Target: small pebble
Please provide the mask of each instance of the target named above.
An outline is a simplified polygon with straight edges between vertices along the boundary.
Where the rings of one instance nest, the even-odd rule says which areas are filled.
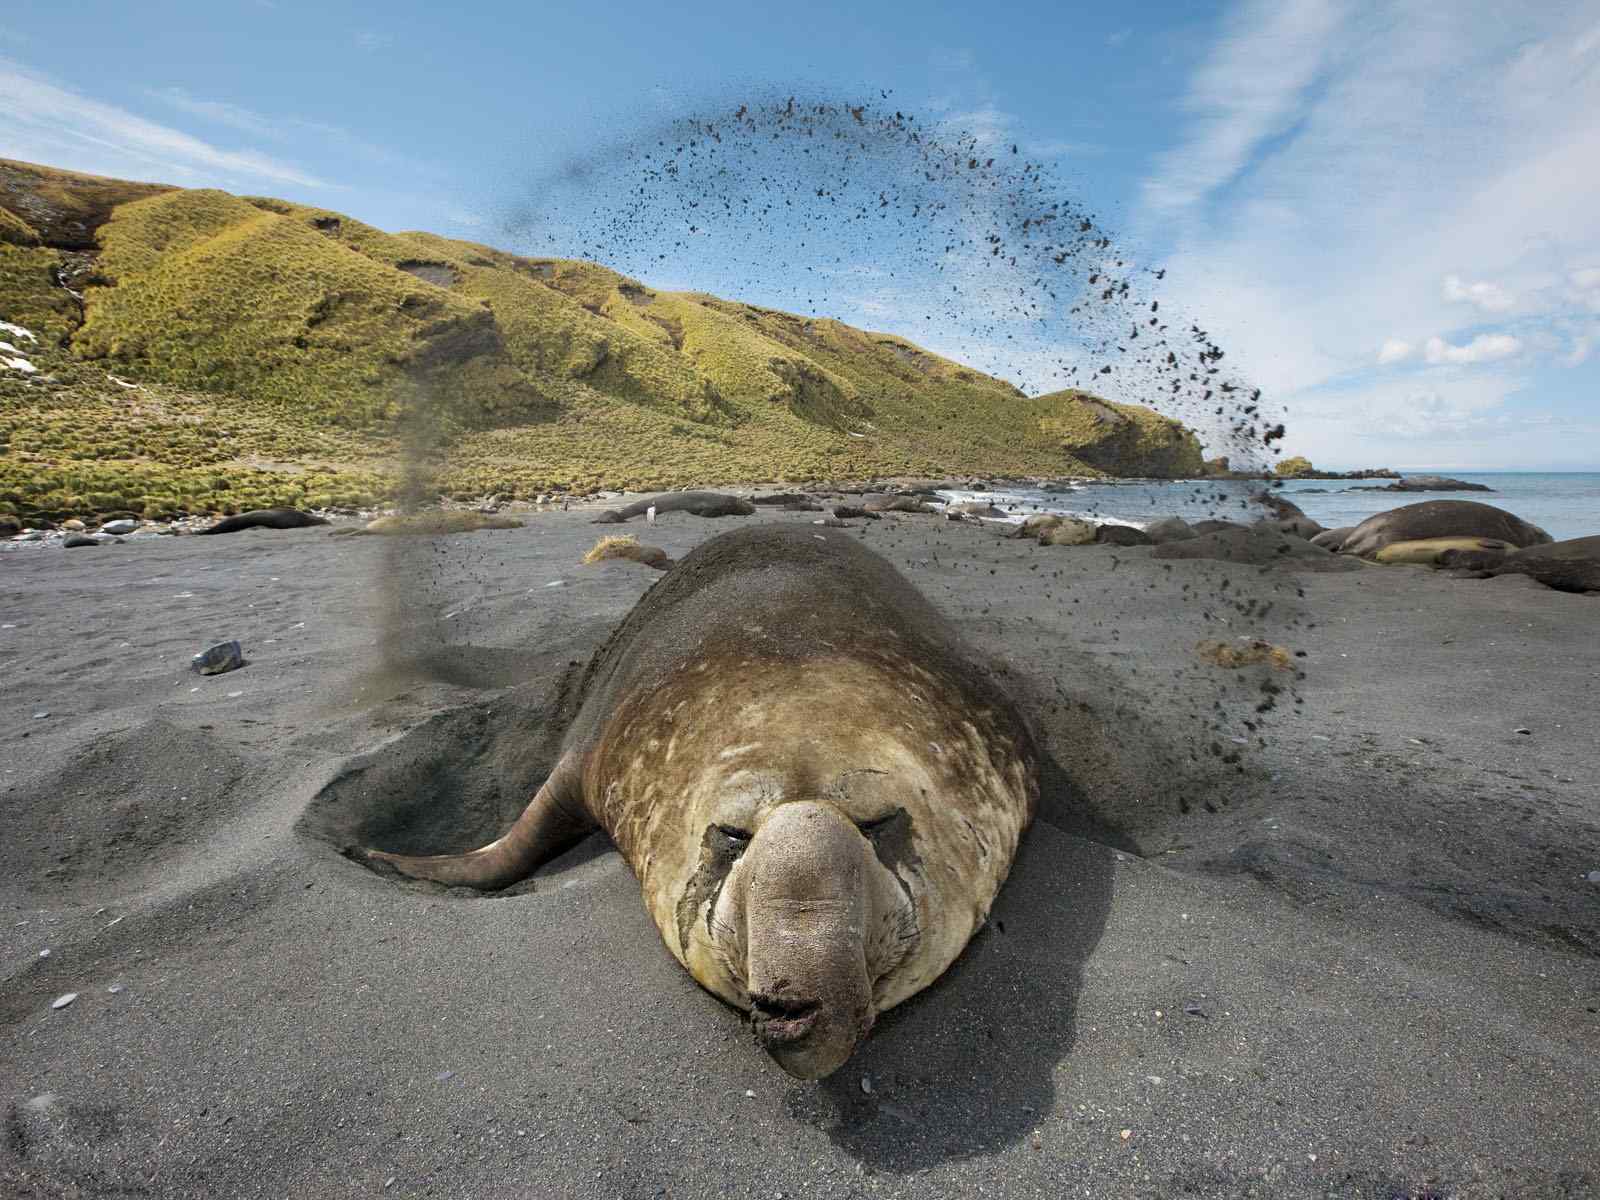
[[[38,720],[47,718],[52,714],[47,710],[43,710],[32,713],[32,719]]]
[[[1587,882],[1591,883],[1600,884],[1600,870],[1590,870],[1584,877]]]
[[[1516,727],[1513,732],[1522,735],[1531,735],[1533,731],[1529,728],[1525,727]]]
[[[860,1082],[860,1086],[861,1090],[864,1094],[871,1095],[873,1091],[873,1086],[869,1075],[862,1075]]]
[[[453,1070],[446,1070],[437,1074],[435,1078],[437,1082],[445,1082],[454,1077],[455,1073]]]
[[[108,985],[107,992],[110,994],[118,994],[124,990],[124,985],[119,983]]]
[[[1125,1141],[1130,1139],[1132,1135],[1132,1129],[1122,1129],[1119,1134],[1120,1138]]]
[[[53,1010],[59,1010],[67,1007],[73,1003],[78,997],[78,993],[70,992],[59,997],[53,1002],[51,1006]]]
[[[753,1090],[746,1090],[745,1094],[746,1098],[755,1098],[756,1094]]]
[[[41,950],[38,956],[41,958],[48,958],[51,954],[51,950],[47,948]]]

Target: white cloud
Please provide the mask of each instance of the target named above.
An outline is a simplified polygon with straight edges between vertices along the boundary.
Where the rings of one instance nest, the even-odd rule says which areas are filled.
[[[1381,365],[1387,365],[1403,361],[1411,356],[1414,348],[1411,343],[1401,339],[1393,338],[1387,338],[1379,350],[1377,362]]]
[[[249,149],[227,150],[178,130],[60,87],[12,62],[0,59],[0,110],[6,114],[7,154],[76,166],[80,169],[110,173],[141,173],[154,170],[185,181],[245,178],[319,188],[332,186],[294,165]]]
[[[1374,367],[1424,360],[1430,387],[1440,375],[1494,375],[1513,362],[1522,381],[1567,365],[1595,373],[1600,330],[1600,229],[1591,198],[1600,191],[1600,74],[1594,53],[1571,53],[1593,27],[1593,9],[1573,0],[1506,10],[1487,0],[1432,6],[1397,0],[1362,0],[1278,9],[1244,0],[1225,23],[1225,34],[1190,83],[1186,107],[1193,115],[1178,146],[1155,163],[1134,240],[1166,250],[1163,307],[1194,314],[1228,352],[1230,364],[1288,408],[1291,445],[1316,459],[1329,446],[1372,447],[1338,422],[1355,419],[1381,430],[1375,412],[1404,410],[1406,425],[1449,418],[1462,384],[1441,387],[1439,404],[1417,403],[1416,375],[1397,377],[1398,390]],[[1543,380],[1518,405],[1523,418],[1546,392]],[[1333,396],[1345,397],[1337,422],[1320,415]],[[1485,332],[1481,320],[1514,314],[1516,322]],[[1504,403],[1512,392],[1503,387],[1485,392],[1489,405]],[[1252,62],[1273,64],[1261,78],[1247,83]],[[1527,438],[1555,436],[1528,418]],[[1567,452],[1564,443],[1548,442],[1552,462]],[[1370,394],[1372,407],[1354,405],[1357,394]]]
[[[357,47],[364,52],[372,53],[389,47],[394,41],[393,35],[387,32],[368,29],[354,32],[353,39]]]
[[[193,97],[184,89],[175,86],[162,89],[152,89],[150,94],[178,110],[211,122],[227,126],[256,137],[279,139],[283,137],[280,124],[267,117],[242,107],[230,103]]]
[[[1590,267],[1571,271],[1568,275],[1568,282],[1573,298],[1579,303],[1593,311],[1600,312],[1600,267]]]
[[[1328,0],[1250,0],[1232,14],[1218,50],[1193,78],[1183,107],[1195,115],[1189,138],[1166,156],[1143,190],[1143,202],[1151,214],[1164,218],[1178,216],[1236,177],[1262,141],[1288,130],[1304,105],[1304,94],[1324,66],[1331,38],[1343,13],[1344,4]]]
[[[256,138],[282,143],[292,142],[303,146],[309,142],[321,142],[342,156],[358,155],[377,164],[405,168],[409,174],[417,174],[420,168],[405,162],[401,155],[362,140],[340,126],[290,115],[267,115],[230,102],[194,96],[183,88],[173,86],[149,91],[149,95],[178,110],[201,120],[228,127]]]
[[[1457,275],[1452,274],[1445,277],[1442,283],[1442,291],[1446,301],[1470,303],[1487,312],[1503,312],[1513,307],[1516,302],[1515,297],[1491,282],[1466,283]]]
[[[1429,364],[1472,364],[1493,362],[1513,356],[1521,351],[1523,344],[1517,337],[1504,334],[1484,334],[1461,346],[1453,345],[1436,336],[1429,338],[1424,348],[1424,357]]]

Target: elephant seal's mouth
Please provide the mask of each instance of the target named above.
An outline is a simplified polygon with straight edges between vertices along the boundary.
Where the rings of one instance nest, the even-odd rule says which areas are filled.
[[[752,998],[751,1015],[754,1032],[764,1045],[770,1047],[792,1045],[806,1039],[817,1024],[819,1013],[817,1002],[755,994]]]

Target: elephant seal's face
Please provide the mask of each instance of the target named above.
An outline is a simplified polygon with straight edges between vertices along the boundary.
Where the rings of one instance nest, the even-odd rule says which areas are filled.
[[[841,1067],[867,1032],[897,969],[912,957],[920,931],[912,884],[921,884],[915,861],[910,861],[909,814],[902,808],[855,819],[837,803],[818,798],[764,806],[743,824],[717,823],[705,830],[701,864],[680,902],[680,934],[695,959],[712,961],[746,997],[756,1037],[785,1071],[799,1078],[820,1078]]]
[[[818,1078],[840,1067],[879,1013],[925,988],[955,959],[987,915],[1032,808],[1032,767],[1023,747],[986,712],[945,702],[939,682],[911,662],[842,660],[796,663],[754,661],[703,669],[691,663],[662,685],[630,699],[590,762],[590,788],[608,831],[641,880],[643,896],[666,945],[702,987],[751,1015],[753,1030],[780,1065],[797,1077]]]

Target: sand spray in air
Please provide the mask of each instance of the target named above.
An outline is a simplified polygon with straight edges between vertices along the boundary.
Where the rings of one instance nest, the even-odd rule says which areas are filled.
[[[1139,261],[1063,183],[1054,167],[1023,152],[1022,142],[962,129],[899,109],[886,92],[861,103],[768,90],[628,123],[609,140],[589,138],[581,155],[528,178],[501,200],[501,229],[524,253],[590,259],[653,286],[684,286],[819,317],[835,315],[841,298],[868,281],[885,322],[912,341],[1014,382],[1030,395],[1076,387],[1108,399],[1146,405],[1193,428],[1236,469],[1261,468],[1277,453],[1285,424],[1249,380],[1233,372],[1223,349],[1196,318],[1163,301],[1164,268]],[[1169,685],[1190,694],[1192,726],[1166,732],[1174,767],[1244,772],[1243,752],[1261,743],[1266,722],[1303,673],[1253,665],[1224,669],[1188,648],[1174,659]],[[439,662],[450,637],[439,610],[462,564],[441,556],[453,538],[395,538],[385,556],[385,655],[397,663]],[[1230,637],[1254,637],[1269,613],[1303,622],[1304,596],[1285,573],[1205,564],[1181,596]],[[408,505],[432,501],[449,440],[420,380],[402,406],[403,496]],[[1078,595],[1086,640],[1116,635],[1113,601]],[[1024,603],[1066,604],[1066,593],[1040,582]],[[1137,729],[1134,705],[1122,738],[1144,742],[1157,735]]]

